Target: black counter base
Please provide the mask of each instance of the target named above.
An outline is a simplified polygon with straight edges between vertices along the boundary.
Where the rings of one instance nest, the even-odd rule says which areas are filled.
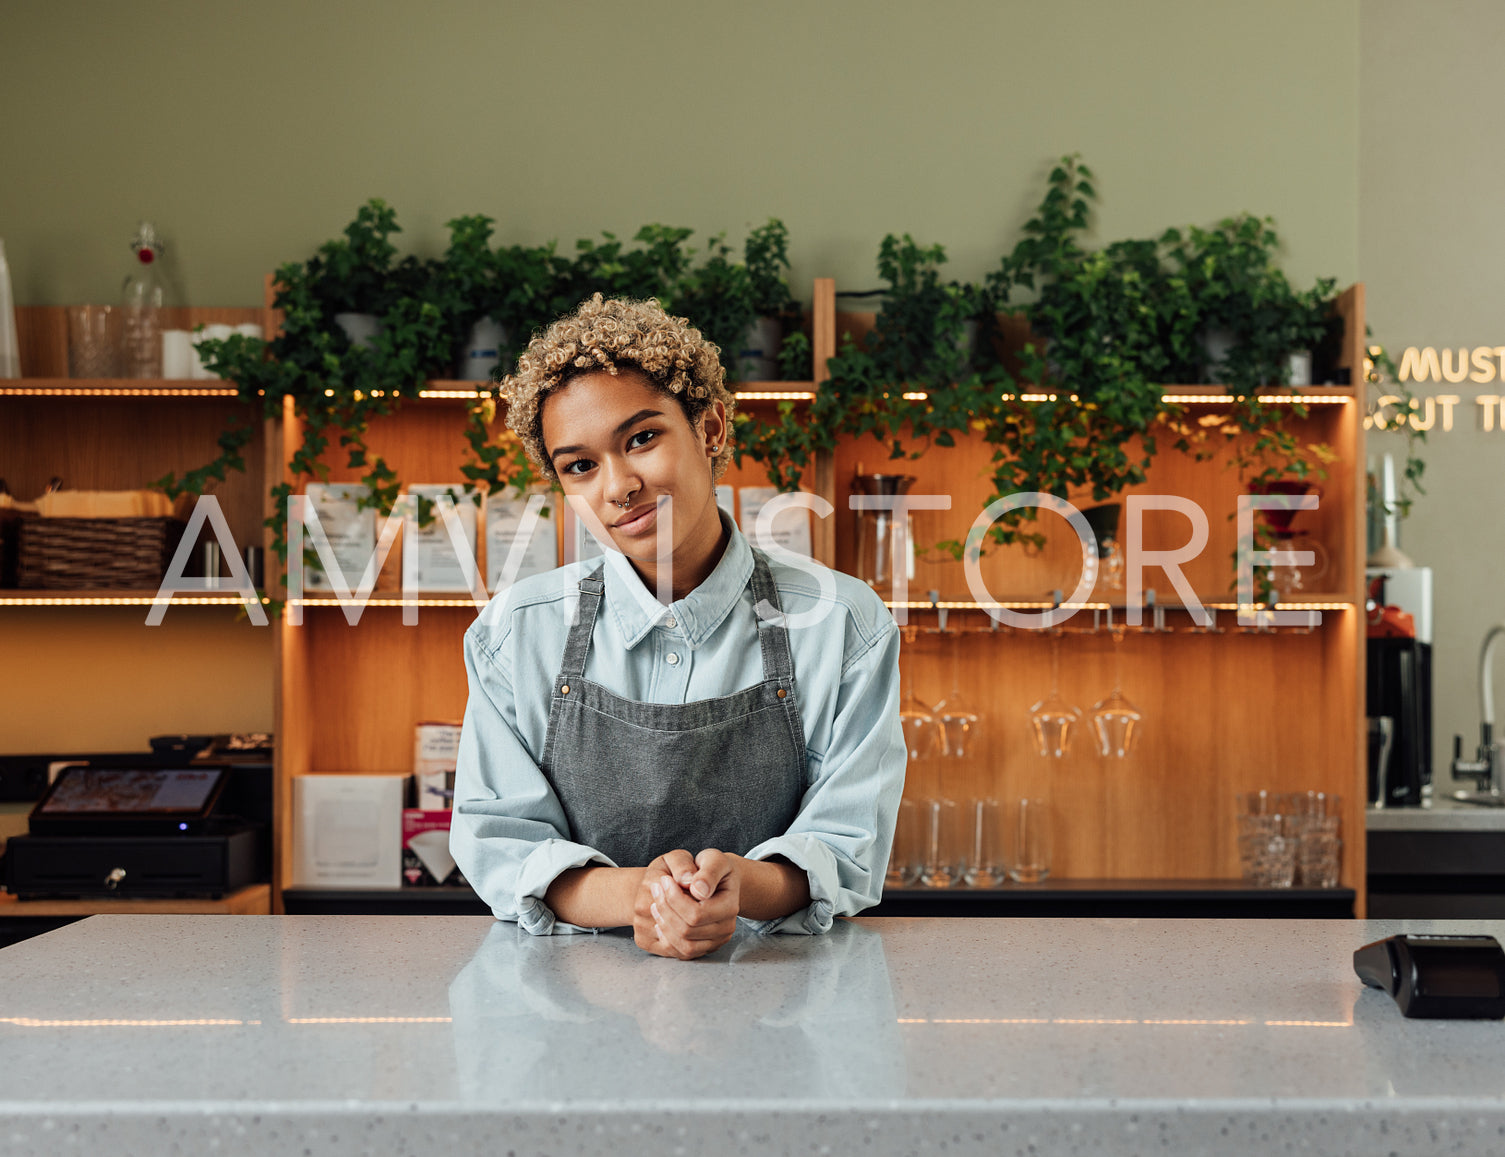
[[[1265,889],[1230,880],[1180,881],[1150,880],[1053,880],[1038,884],[988,888],[927,889],[888,889],[879,905],[861,914],[866,917],[999,917],[1352,919],[1356,893],[1351,889]],[[328,890],[291,888],[283,891],[285,913],[312,915],[491,915],[490,909],[468,888],[424,888],[379,890]]]

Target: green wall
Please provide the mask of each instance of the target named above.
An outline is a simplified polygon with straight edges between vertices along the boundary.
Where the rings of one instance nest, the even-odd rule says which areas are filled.
[[[877,241],[891,229],[948,245],[956,276],[980,278],[1018,234],[1055,156],[1080,149],[1099,174],[1103,236],[1141,235],[1246,209],[1277,216],[1289,244],[1288,269],[1303,284],[1324,273],[1348,282],[1357,275],[1358,0],[1263,0],[1257,5],[1164,0],[903,5],[847,2],[522,4],[455,0],[264,0],[244,5],[163,0],[0,0],[0,227],[20,304],[114,301],[137,219],[152,218],[165,235],[184,304],[260,305],[263,274],[338,233],[364,199],[380,195],[398,207],[410,247],[431,254],[444,244],[443,221],[463,213],[491,213],[503,240],[537,242],[660,221],[733,236],[773,214],[792,228],[795,290],[807,296],[810,277],[835,276],[843,289],[872,288]],[[0,622],[0,652],[130,656],[109,680],[109,710],[58,708],[20,663],[0,670],[0,751],[140,748],[152,732],[272,728],[270,631],[173,610],[195,645],[183,653],[169,636],[141,647],[137,617],[46,612]]]
[[[834,274],[841,289],[872,288],[877,241],[890,229],[947,244],[958,276],[980,277],[1018,232],[1054,156],[1080,149],[1100,175],[1103,233],[1114,237],[1249,210],[1276,215],[1290,244],[1288,268],[1303,283],[1322,273],[1350,281],[1357,271],[1358,0],[1007,2],[960,0],[920,6],[810,0],[711,5],[650,0],[562,5],[474,0],[263,0],[247,5],[166,0],[6,0],[0,48],[0,107],[6,108],[0,223],[20,304],[113,301],[136,219],[153,218],[169,241],[186,304],[259,305],[262,274],[338,232],[365,198],[380,195],[398,207],[408,246],[426,254],[442,246],[447,218],[486,211],[507,241],[563,239],[657,220],[740,237],[748,226],[776,214],[793,230],[796,286]]]
[[[1495,70],[1485,49],[1505,43],[1505,6],[1494,0],[1364,0],[1362,36],[1363,58],[1360,172],[1360,258],[1374,338],[1396,352],[1409,346],[1443,348],[1505,345],[1500,303],[1505,299],[1505,218],[1499,210],[1505,163],[1497,145],[1505,131],[1505,111]],[[1453,734],[1461,734],[1470,757],[1478,736],[1477,654],[1487,628],[1505,619],[1505,524],[1497,514],[1505,491],[1501,476],[1505,430],[1482,430],[1475,397],[1505,392],[1498,380],[1488,385],[1432,383],[1412,386],[1418,396],[1448,394],[1462,398],[1453,432],[1434,428],[1422,448],[1425,492],[1401,527],[1401,546],[1417,564],[1434,569],[1434,768],[1438,794],[1453,787],[1448,769]],[[1405,454],[1402,437],[1375,432],[1368,439],[1369,454]]]

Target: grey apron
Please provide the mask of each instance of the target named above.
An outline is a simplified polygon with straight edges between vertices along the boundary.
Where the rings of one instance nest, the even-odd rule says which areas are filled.
[[[541,768],[564,808],[573,840],[601,851],[620,866],[645,866],[664,852],[681,848],[695,854],[708,847],[739,854],[788,830],[806,789],[806,755],[787,631],[781,620],[759,623],[764,681],[730,695],[680,704],[657,704],[626,699],[583,677],[588,649],[604,591],[601,566],[579,581],[580,605],[554,685]],[[751,584],[754,606],[764,601],[781,613],[778,593],[763,554],[755,548]]]

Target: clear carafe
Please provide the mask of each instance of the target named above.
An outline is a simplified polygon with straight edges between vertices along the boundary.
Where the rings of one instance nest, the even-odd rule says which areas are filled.
[[[857,515],[857,575],[865,581],[883,598],[891,600],[894,594],[896,535],[898,521],[895,512],[887,510],[858,510]],[[854,480],[856,492],[863,495],[890,496],[905,494],[916,480],[914,476],[893,474],[858,474]],[[912,579],[914,574],[914,545],[912,517],[905,513],[905,545],[896,563],[905,568],[906,579]]]
[[[161,313],[164,301],[163,284],[158,265],[162,247],[154,228],[149,222],[142,222],[132,243],[134,263],[122,286],[121,371],[126,378],[154,379],[162,377]]]

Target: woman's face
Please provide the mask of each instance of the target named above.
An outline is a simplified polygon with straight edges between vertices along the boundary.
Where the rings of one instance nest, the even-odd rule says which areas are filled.
[[[603,371],[581,374],[545,397],[541,409],[543,442],[566,495],[582,498],[606,528],[617,548],[629,558],[650,565],[658,556],[657,498],[672,496],[671,549],[677,557],[686,542],[721,534],[711,473],[712,448],[724,443],[725,407],[717,401],[693,428],[676,398],[659,389],[641,373],[624,369],[616,376]]]

